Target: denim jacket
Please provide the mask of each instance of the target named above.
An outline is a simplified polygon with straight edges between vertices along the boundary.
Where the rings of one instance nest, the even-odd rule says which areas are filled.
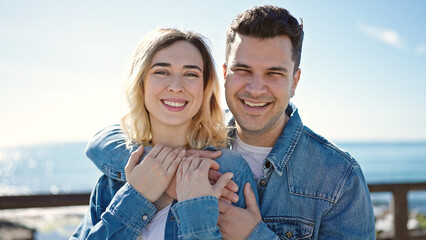
[[[132,151],[138,149],[136,145],[126,148],[125,140],[126,136],[117,124],[98,132],[86,148],[86,155],[106,174],[101,177],[92,192],[90,200],[89,209],[84,218],[70,239],[136,239],[144,227],[152,218],[156,212],[156,207],[125,181],[124,168]],[[219,214],[217,197],[209,196],[204,196],[180,202],[173,201],[167,218],[165,234],[165,239],[222,239],[217,223]],[[216,159],[220,166],[219,172],[233,172],[233,179],[239,187],[238,191],[239,201],[233,204],[240,207],[246,207],[243,192],[244,183],[249,182],[253,186],[257,200],[257,192],[250,168],[241,155],[226,149],[222,149],[222,155]],[[151,147],[145,147],[144,156],[150,151]],[[207,147],[208,150],[217,150],[212,147]]]
[[[347,153],[303,125],[296,107],[291,102],[286,110],[289,120],[263,164],[264,176],[257,180],[257,187],[262,220],[251,232],[247,239],[332,239],[358,239],[362,240],[375,239],[375,226],[373,210],[367,185],[359,164]],[[89,146],[88,153],[93,149],[103,149],[111,147],[107,157],[93,157],[88,154],[92,161],[105,173],[110,176],[123,179],[124,160],[118,164],[109,159],[119,158],[124,152],[111,149],[119,144],[114,143],[113,135],[122,134],[120,130],[116,130],[120,132],[103,133],[103,141],[95,141]],[[110,146],[102,145],[101,142],[110,142]],[[230,137],[235,139],[235,134],[231,130]],[[230,125],[235,125],[235,121],[231,120]],[[232,142],[228,145],[232,147]]]
[[[303,125],[296,107],[291,102],[286,110],[289,120],[263,164],[263,170],[264,176],[257,180],[257,186],[260,202],[260,208],[262,220],[252,231],[248,239],[313,239],[342,240],[357,239],[362,240],[375,239],[375,223],[372,205],[367,185],[359,164],[347,153]],[[231,120],[231,125],[236,123]]]

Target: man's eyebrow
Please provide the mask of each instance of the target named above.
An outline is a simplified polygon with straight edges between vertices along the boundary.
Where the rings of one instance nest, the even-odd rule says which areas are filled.
[[[249,68],[251,67],[245,64],[239,63],[237,63],[233,65],[232,64],[231,68]]]
[[[282,67],[272,67],[267,69],[270,71],[275,71],[288,72],[288,70],[286,68]]]
[[[199,66],[195,65],[184,65],[184,68],[191,69],[198,69],[201,73],[202,71],[202,70]]]
[[[157,62],[159,63],[155,63],[150,67],[153,68],[157,66],[164,67],[168,67],[172,65],[169,63]]]

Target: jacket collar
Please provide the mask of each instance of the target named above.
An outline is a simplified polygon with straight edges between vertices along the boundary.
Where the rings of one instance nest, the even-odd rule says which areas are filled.
[[[279,176],[282,176],[284,169],[294,150],[299,140],[303,130],[303,124],[299,115],[297,108],[293,103],[289,103],[285,113],[290,117],[282,132],[273,147],[266,159],[274,166],[274,169]],[[236,132],[235,121],[232,117],[228,124],[228,135],[229,139],[228,143],[228,147],[231,149],[236,136]]]

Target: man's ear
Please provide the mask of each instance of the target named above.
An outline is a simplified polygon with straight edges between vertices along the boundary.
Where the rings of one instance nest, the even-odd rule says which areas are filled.
[[[227,67],[226,63],[224,63],[222,67],[223,67],[223,72],[224,80],[224,84],[226,81]]]
[[[289,96],[293,97],[295,95],[295,91],[299,82],[301,73],[301,69],[299,68],[298,68],[293,76],[293,83],[291,91],[291,95]]]

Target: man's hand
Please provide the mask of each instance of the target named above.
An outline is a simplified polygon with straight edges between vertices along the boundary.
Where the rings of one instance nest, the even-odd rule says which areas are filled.
[[[223,239],[246,239],[250,233],[262,219],[256,200],[255,196],[251,188],[250,183],[246,183],[244,189],[244,193],[247,209],[237,207],[226,203],[219,200],[219,211],[220,213],[218,221],[218,225],[223,236]]]

